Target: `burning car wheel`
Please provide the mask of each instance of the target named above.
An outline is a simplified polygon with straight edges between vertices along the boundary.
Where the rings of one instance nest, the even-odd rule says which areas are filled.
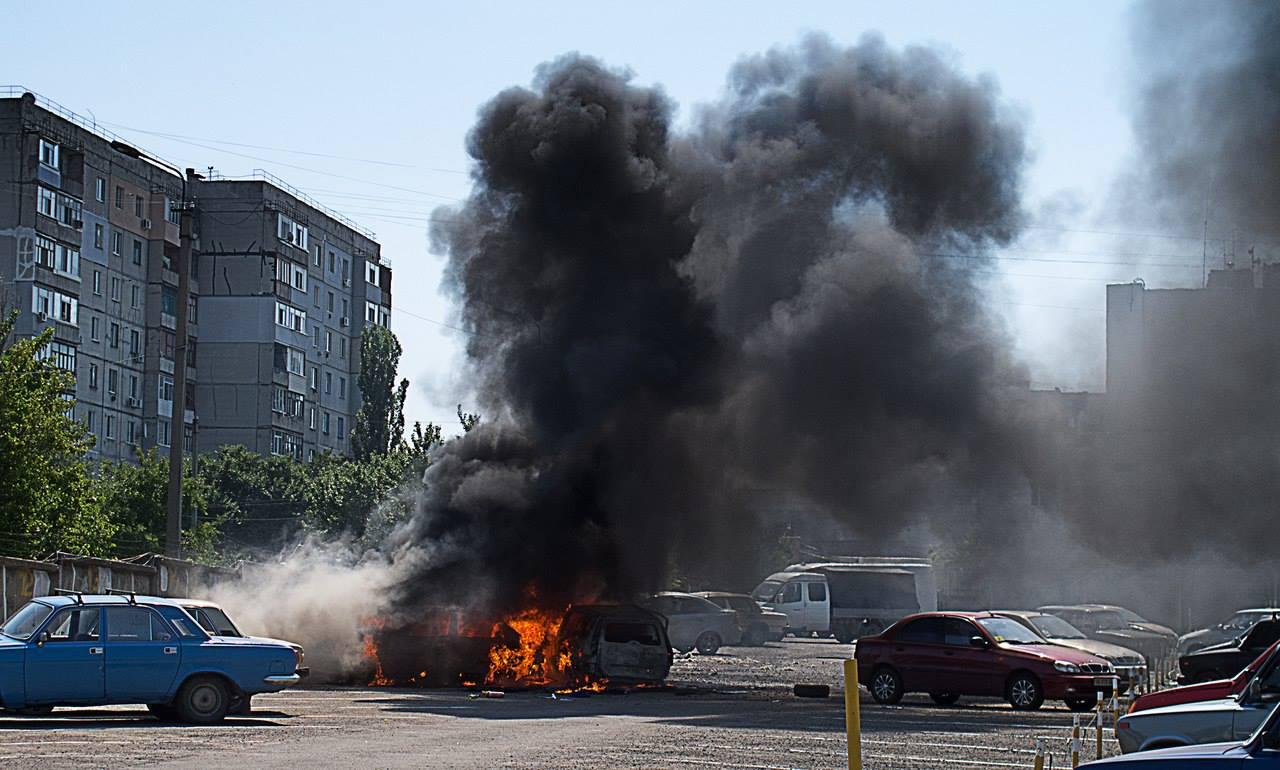
[[[1019,710],[1035,710],[1040,708],[1044,700],[1044,693],[1040,682],[1034,675],[1024,672],[1015,675],[1009,682],[1006,691],[1006,698],[1013,708]]]
[[[194,678],[185,683],[179,693],[175,704],[179,716],[185,721],[198,724],[207,724],[221,721],[227,713],[230,703],[230,697],[226,686],[220,679],[204,676]]]
[[[897,672],[890,668],[882,667],[875,672],[869,688],[874,699],[879,703],[889,705],[895,704],[901,701],[903,695],[902,682]]]
[[[695,647],[699,653],[709,655],[715,654],[722,645],[722,640],[719,634],[715,632],[707,631],[699,635],[695,642]]]

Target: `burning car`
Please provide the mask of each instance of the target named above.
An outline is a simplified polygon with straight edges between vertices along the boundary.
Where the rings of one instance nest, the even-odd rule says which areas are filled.
[[[673,658],[671,645],[662,618],[647,610],[631,605],[579,605],[571,608],[560,626],[555,645],[561,656],[561,672],[565,683],[571,685],[604,682],[623,685],[644,684],[660,684],[667,678]]]

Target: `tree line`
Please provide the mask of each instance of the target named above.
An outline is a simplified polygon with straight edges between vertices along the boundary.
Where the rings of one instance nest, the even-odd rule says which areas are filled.
[[[402,349],[394,334],[380,326],[367,326],[362,337],[359,383],[363,399],[352,428],[352,457],[324,452],[307,464],[289,456],[262,456],[241,445],[228,445],[184,463],[183,556],[208,563],[226,562],[310,533],[375,542],[412,511],[414,490],[429,462],[429,451],[444,440],[438,424],[415,425],[406,438],[403,411],[409,382],[396,376]],[[164,549],[168,458],[154,450],[138,451],[137,464],[88,460],[95,438],[73,415],[74,374],[60,368],[45,352],[54,335],[52,328],[24,339],[13,335],[17,312],[0,318],[0,554],[39,559],[59,550],[112,558]],[[479,418],[457,409],[462,430],[469,430]]]

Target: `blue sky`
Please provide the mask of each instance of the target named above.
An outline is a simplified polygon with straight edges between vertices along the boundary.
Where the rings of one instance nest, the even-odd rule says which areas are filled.
[[[9,2],[5,11],[6,43],[0,50],[0,82],[25,85],[180,165],[237,175],[264,168],[375,231],[396,272],[393,328],[406,348],[401,371],[413,381],[407,419],[438,421],[454,432],[453,405],[468,398],[458,372],[458,334],[447,327],[453,308],[436,290],[442,262],[429,251],[425,220],[432,207],[465,196],[469,186],[463,140],[480,104],[504,87],[528,83],[537,64],[577,50],[632,70],[638,83],[661,84],[688,116],[690,106],[718,97],[727,68],[742,55],[796,42],[806,32],[821,31],[846,44],[877,31],[893,46],[925,44],[943,48],[963,72],[990,76],[1024,117],[1034,157],[1027,171],[1027,204],[1034,210],[1047,201],[1076,201],[1072,223],[1087,228],[1129,152],[1127,4],[1116,2],[846,2],[453,3],[224,2],[213,5],[146,2],[64,3],[52,14],[46,4]],[[1132,276],[1133,270],[1055,264],[1007,270],[990,284],[994,305],[1005,316],[1038,385],[1100,388],[1103,282]],[[1078,233],[1053,239],[1052,249],[1098,256],[1122,250],[1118,241]]]

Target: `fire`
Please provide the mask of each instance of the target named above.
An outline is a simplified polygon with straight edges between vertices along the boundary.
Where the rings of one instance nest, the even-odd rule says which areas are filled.
[[[555,644],[565,611],[551,612],[537,608],[526,608],[493,625],[492,642],[489,652],[489,667],[485,684],[496,686],[538,686],[554,683],[571,662],[571,657],[566,650],[556,651]]]
[[[374,662],[374,672],[368,684],[372,686],[391,686],[395,683],[385,676],[382,663],[379,657],[378,648],[374,633],[364,633],[363,646],[364,656]],[[371,628],[380,630],[384,624],[381,620],[373,619],[368,622]]]

